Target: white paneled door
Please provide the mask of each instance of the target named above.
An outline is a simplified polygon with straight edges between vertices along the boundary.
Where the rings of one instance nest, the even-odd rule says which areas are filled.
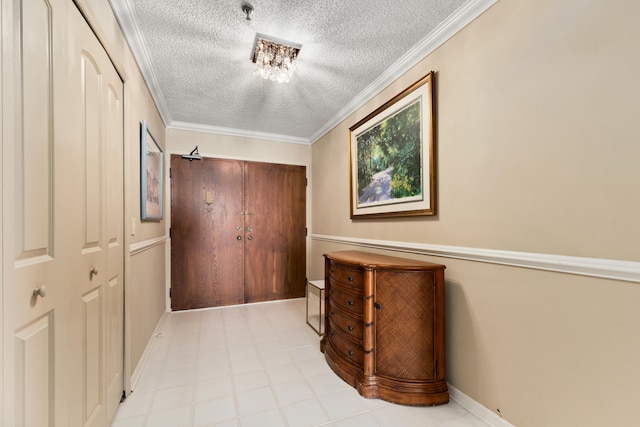
[[[70,0],[2,0],[2,242],[2,340],[2,426],[107,426],[116,411],[123,389],[123,84],[107,54],[78,10]]]
[[[74,298],[78,302],[76,316],[80,321],[74,325],[75,333],[82,338],[75,342],[81,368],[81,421],[83,426],[104,426],[105,420],[112,420],[123,392],[123,148],[123,84],[105,51],[79,12],[73,7],[70,13],[69,31],[71,35],[70,70],[70,99],[75,101],[67,109],[74,121],[69,139],[75,148],[70,169],[78,179],[73,182],[72,192],[79,196],[80,204],[74,214],[78,239],[74,256],[77,260],[73,281]]]
[[[52,15],[60,2],[37,0],[8,1],[2,0],[3,43],[2,48],[2,144],[3,308],[3,396],[2,421],[4,426],[38,426],[61,425],[68,421],[69,366],[65,363],[64,348],[71,340],[70,331],[61,327],[71,322],[64,272],[66,264],[60,216],[64,182],[60,177],[54,121],[56,75],[53,52],[60,47],[57,37],[62,28]]]

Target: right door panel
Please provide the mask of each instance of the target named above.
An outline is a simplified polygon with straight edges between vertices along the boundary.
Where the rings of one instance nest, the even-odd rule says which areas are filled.
[[[246,162],[245,167],[245,195],[246,199],[245,212],[246,233],[245,248],[245,302],[253,302],[305,296],[306,252],[305,232],[306,216],[306,172],[304,166]]]

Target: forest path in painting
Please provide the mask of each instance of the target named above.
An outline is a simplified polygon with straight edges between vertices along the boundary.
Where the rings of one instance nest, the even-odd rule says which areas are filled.
[[[393,166],[386,169],[373,175],[370,184],[365,187],[359,198],[359,203],[371,203],[391,199],[391,183]]]

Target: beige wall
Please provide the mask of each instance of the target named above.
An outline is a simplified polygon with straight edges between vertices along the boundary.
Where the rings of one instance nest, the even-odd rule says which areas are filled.
[[[165,265],[166,253],[166,242],[148,248],[132,256],[131,269],[129,278],[136,290],[130,290],[130,296],[128,300],[131,312],[136,320],[130,324],[132,338],[139,337],[141,339],[132,339],[130,343],[130,358],[136,367],[140,361],[147,345],[155,330],[159,319],[164,312],[166,296],[164,292],[156,289],[163,290],[166,279],[165,269],[159,267]]]
[[[311,146],[304,144],[288,143],[255,138],[215,134],[206,132],[174,129],[170,128],[167,132],[167,153],[188,154],[198,145],[200,155],[207,157],[227,158],[252,161],[300,165],[311,167]]]
[[[149,129],[161,147],[165,147],[165,126],[159,114],[144,80],[134,59],[107,0],[77,0],[78,4],[104,46],[124,82],[124,112],[125,168],[124,172],[125,184],[125,335],[125,368],[128,381],[138,364],[141,355],[148,343],[157,324],[165,310],[165,270],[164,243],[156,244],[166,238],[165,221],[155,222],[140,221],[140,121],[147,121]],[[160,250],[162,256],[158,256]]]
[[[310,278],[322,277],[322,253],[347,247],[352,238],[438,245],[630,261],[640,262],[640,236],[637,218],[640,207],[640,120],[636,117],[640,107],[639,3],[632,0],[618,1],[502,0],[313,145],[312,235],[338,236],[348,244],[330,243],[320,239],[312,240]],[[460,260],[407,254],[447,265],[447,347],[448,381],[455,387],[517,426],[632,425],[640,418],[640,363],[640,284]],[[438,216],[408,219],[353,221],[349,220],[349,127],[431,70],[436,72]]]

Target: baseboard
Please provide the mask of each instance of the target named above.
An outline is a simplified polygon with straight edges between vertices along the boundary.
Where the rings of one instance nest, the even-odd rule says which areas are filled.
[[[499,415],[490,410],[463,393],[459,390],[448,383],[447,385],[449,389],[450,399],[487,424],[494,427],[514,427],[513,425]]]
[[[161,336],[165,321],[170,313],[169,311],[165,311],[158,322],[151,337],[150,337],[143,353],[139,360],[137,365],[132,374],[131,379],[131,388],[130,392],[134,390],[141,375],[143,371],[150,354],[157,339]]]

